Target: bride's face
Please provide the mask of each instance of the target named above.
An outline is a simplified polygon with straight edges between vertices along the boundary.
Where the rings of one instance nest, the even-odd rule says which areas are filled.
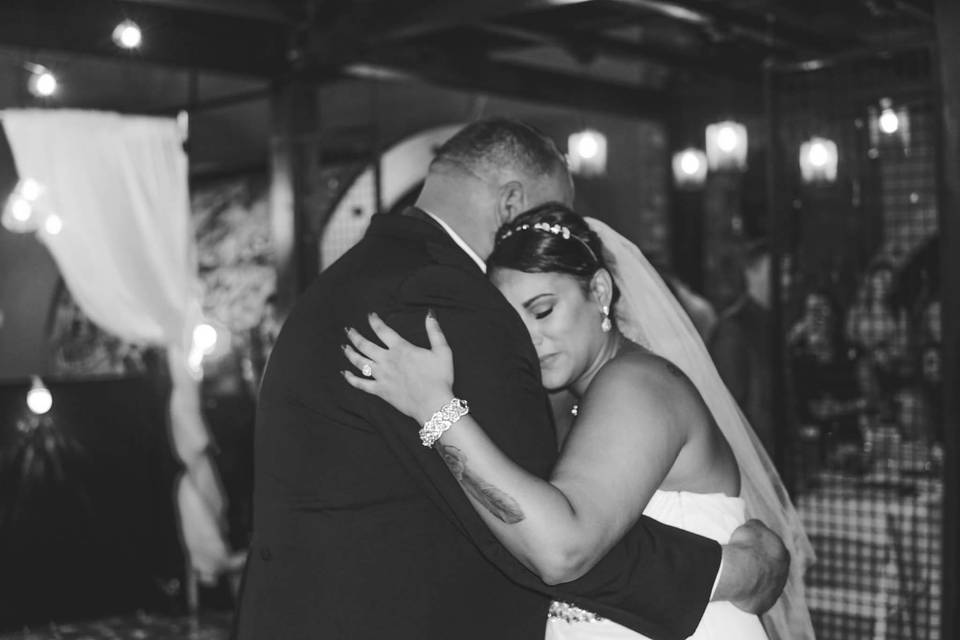
[[[582,282],[570,275],[559,273],[527,273],[510,269],[498,268],[491,273],[491,279],[520,315],[528,330],[540,361],[543,386],[550,391],[570,386],[587,371],[602,349],[606,335],[601,329],[601,306],[592,291],[585,291]]]

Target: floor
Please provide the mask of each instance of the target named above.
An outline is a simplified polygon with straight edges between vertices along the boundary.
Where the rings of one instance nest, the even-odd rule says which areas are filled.
[[[192,617],[171,618],[140,613],[122,617],[115,617],[93,621],[59,625],[53,624],[43,628],[28,628],[14,633],[0,634],[0,640],[218,640],[227,640],[232,621],[232,614],[219,612]]]

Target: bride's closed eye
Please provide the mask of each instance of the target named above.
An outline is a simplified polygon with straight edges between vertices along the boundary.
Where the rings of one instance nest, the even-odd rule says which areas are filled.
[[[537,320],[545,318],[551,314],[554,310],[554,306],[552,305],[545,308],[537,309],[532,311],[532,312]]]
[[[552,313],[556,305],[556,301],[555,297],[548,293],[544,293],[536,296],[527,301],[523,305],[529,313],[533,315],[538,320],[545,318]]]

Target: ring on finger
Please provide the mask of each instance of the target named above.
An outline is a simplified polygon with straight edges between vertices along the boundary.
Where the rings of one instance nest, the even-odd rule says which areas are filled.
[[[371,378],[373,377],[373,366],[369,363],[365,363],[361,368],[361,373],[364,377]]]

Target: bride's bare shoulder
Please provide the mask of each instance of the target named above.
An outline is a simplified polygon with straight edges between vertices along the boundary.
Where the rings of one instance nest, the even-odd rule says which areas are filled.
[[[696,394],[696,389],[685,373],[672,362],[641,346],[630,345],[613,358],[601,369],[591,385],[598,391],[604,388],[617,390],[638,399],[657,398],[661,401],[674,401],[689,398],[691,393]]]

